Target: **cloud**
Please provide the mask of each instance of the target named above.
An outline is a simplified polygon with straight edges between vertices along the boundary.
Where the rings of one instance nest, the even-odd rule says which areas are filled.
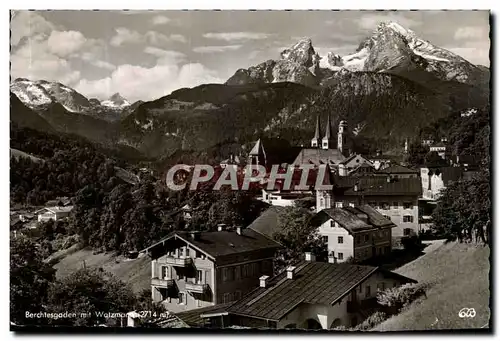
[[[106,98],[114,93],[118,92],[131,101],[155,99],[164,96],[177,89],[185,87],[191,87],[207,83],[221,83],[225,81],[219,77],[215,71],[208,68],[200,63],[186,63],[186,56],[182,53],[177,51],[165,50],[151,46],[144,48],[144,52],[157,58],[154,66],[148,67],[126,64],[118,66],[109,77],[96,80],[91,80],[83,79],[77,84],[75,88],[89,97]]]
[[[410,28],[421,25],[421,22],[407,17],[403,13],[389,12],[384,13],[380,13],[366,14],[361,17],[354,20],[360,28],[367,30],[375,30],[380,22],[389,21],[393,21],[398,23],[406,28]]]
[[[261,40],[269,38],[271,34],[264,33],[248,32],[227,32],[223,33],[207,33],[203,34],[203,38],[211,39],[229,41],[238,40],[242,41],[249,40]]]
[[[163,34],[155,31],[149,31],[144,34],[138,32],[124,27],[119,28],[115,29],[116,33],[111,39],[110,42],[111,45],[117,47],[126,44],[134,44],[145,43],[159,46],[170,42],[175,42],[186,43],[187,39],[183,35],[177,34],[171,34],[169,37]]]
[[[53,53],[60,56],[65,56],[69,55],[78,51],[83,47],[87,40],[81,32],[75,31],[53,31],[49,37],[47,42],[49,50]]]
[[[153,17],[151,21],[152,24],[155,25],[163,25],[168,23],[172,20],[171,19],[165,16],[161,15],[156,15],[158,16]]]
[[[111,39],[110,42],[111,45],[116,47],[120,46],[125,43],[140,43],[142,40],[142,35],[136,31],[133,31],[128,29],[124,27],[122,27],[115,29],[116,33]]]
[[[217,77],[214,71],[208,69],[203,65],[199,63],[191,63],[180,66],[173,64],[158,64],[150,68],[127,64],[118,66],[116,70],[108,77],[102,79],[90,81],[85,79],[81,80],[76,87],[77,90],[91,97],[105,98],[117,92],[132,101],[154,99],[164,96],[177,89],[185,87],[191,87],[206,83],[221,83],[224,81]]]
[[[490,56],[489,58],[490,44],[489,39],[484,41],[478,41],[468,42],[463,45],[465,46],[457,47],[444,47],[448,50],[462,57],[473,64],[478,65],[490,66]]]
[[[72,69],[70,62],[52,53],[49,49],[46,40],[32,40],[31,43],[22,45],[16,52],[11,55],[11,74],[13,79],[20,77],[32,79],[42,79],[50,81],[58,81],[70,85],[79,80],[80,76],[80,72]]]
[[[37,13],[32,11],[13,11],[10,25],[11,31],[11,44],[14,46],[18,45],[23,37],[27,37],[28,38],[42,33],[46,33],[50,32],[56,28],[55,25],[48,21],[43,17]]]
[[[154,47],[149,46],[144,49],[145,54],[146,53],[157,57],[157,65],[172,64],[176,64],[182,62],[186,60],[186,54],[176,51],[166,50]]]
[[[108,62],[98,59],[97,58],[95,54],[91,52],[85,52],[80,55],[81,59],[94,66],[100,68],[108,70],[112,70],[116,69],[116,66]]]
[[[456,30],[454,35],[454,39],[457,40],[477,39],[486,38],[488,37],[489,33],[484,27],[472,26],[468,26],[464,27],[461,27]]]
[[[193,51],[197,53],[219,53],[223,52],[232,51],[240,49],[243,45],[227,45],[223,46],[201,46],[193,48]]]

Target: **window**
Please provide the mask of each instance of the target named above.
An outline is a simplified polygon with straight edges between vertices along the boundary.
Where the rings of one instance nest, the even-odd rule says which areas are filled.
[[[196,283],[202,283],[203,281],[203,274],[202,270],[197,270],[196,277]]]
[[[338,253],[338,258],[339,260],[343,260],[343,253]]]
[[[341,236],[338,237],[338,242],[339,244],[343,244],[343,237]]]
[[[382,215],[385,216],[383,217],[389,220],[391,220],[390,216],[386,215]]]
[[[403,222],[408,222],[412,223],[413,221],[413,216],[408,215],[404,215],[403,218]]]
[[[241,299],[241,291],[237,290],[234,294],[234,300],[237,300]]]
[[[365,242],[369,241],[369,235],[367,234],[365,234],[364,239]]]
[[[241,279],[241,266],[236,266],[235,269],[235,280],[237,280]]]
[[[331,228],[335,227],[335,221],[331,220],[330,223],[330,227],[333,227]]]
[[[322,236],[322,242],[326,244],[328,244],[329,240],[328,236]]]
[[[343,206],[343,203],[341,202],[335,202],[335,207],[340,208],[344,207]]]
[[[360,236],[356,236],[355,242],[356,244],[360,244],[361,243],[361,239]]]
[[[377,290],[382,291],[386,290],[385,289],[385,283],[383,282],[379,283],[377,285]]]
[[[355,203],[353,202],[349,202],[349,206],[351,207],[355,207]]]
[[[395,203],[394,201],[392,205],[393,207],[393,208],[397,209],[399,206],[399,204],[396,200]]]
[[[408,228],[406,228],[403,230],[404,236],[410,236],[412,231],[412,229]]]
[[[371,289],[370,285],[366,285],[365,292],[365,297],[369,297],[371,294]]]
[[[190,249],[188,248],[186,248],[186,257],[189,257],[190,253]]]
[[[229,293],[224,293],[223,296],[223,300],[222,300],[223,302],[221,303],[227,303],[231,302],[231,294]]]
[[[162,266],[161,271],[162,269],[161,274],[161,278],[163,279],[167,279],[169,278],[168,267],[166,266]]]
[[[183,293],[179,293],[178,296],[178,304],[186,304],[185,299],[185,294]]]
[[[233,279],[233,269],[229,267],[225,267],[227,268],[223,268],[223,281],[232,281]]]
[[[362,285],[360,285],[359,288],[359,293],[362,293]]]
[[[406,209],[411,209],[413,205],[412,204],[411,202],[404,202],[403,204],[403,208]]]
[[[180,248],[179,251],[179,256],[183,256],[184,254],[184,248]]]

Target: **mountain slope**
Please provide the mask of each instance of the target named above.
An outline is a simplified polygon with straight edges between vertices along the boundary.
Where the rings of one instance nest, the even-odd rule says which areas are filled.
[[[38,130],[50,132],[54,131],[53,127],[42,117],[22,103],[20,99],[16,95],[11,92],[10,95],[10,121],[16,124],[21,127],[26,127]]]
[[[200,150],[214,145],[222,141],[235,139],[240,141],[251,140],[258,134],[264,133],[269,123],[283,112],[298,110],[301,103],[313,90],[298,84],[290,83],[279,83],[274,84],[234,86],[214,84],[203,85],[190,89],[182,89],[174,92],[170,95],[151,102],[147,102],[141,105],[131,114],[120,123],[121,143],[132,146],[151,156],[168,155],[179,149],[186,150]]]

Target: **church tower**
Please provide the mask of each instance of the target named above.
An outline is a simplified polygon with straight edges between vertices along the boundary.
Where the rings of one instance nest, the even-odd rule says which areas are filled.
[[[347,130],[347,122],[343,120],[339,123],[338,136],[337,149],[339,150],[342,155],[346,156],[347,150],[347,144],[346,140]]]
[[[316,125],[315,134],[312,140],[311,141],[311,147],[314,148],[319,148],[320,144],[320,119],[319,115],[317,116]]]
[[[329,149],[333,147],[333,142],[332,140],[330,115],[328,115],[327,124],[326,128],[325,135],[322,140],[322,149]]]

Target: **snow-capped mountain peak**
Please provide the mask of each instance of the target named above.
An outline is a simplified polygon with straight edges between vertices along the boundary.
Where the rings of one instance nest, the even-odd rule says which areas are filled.
[[[124,97],[122,97],[119,93],[115,93],[107,100],[100,102],[104,106],[115,108],[123,108],[131,105],[130,104]]]

